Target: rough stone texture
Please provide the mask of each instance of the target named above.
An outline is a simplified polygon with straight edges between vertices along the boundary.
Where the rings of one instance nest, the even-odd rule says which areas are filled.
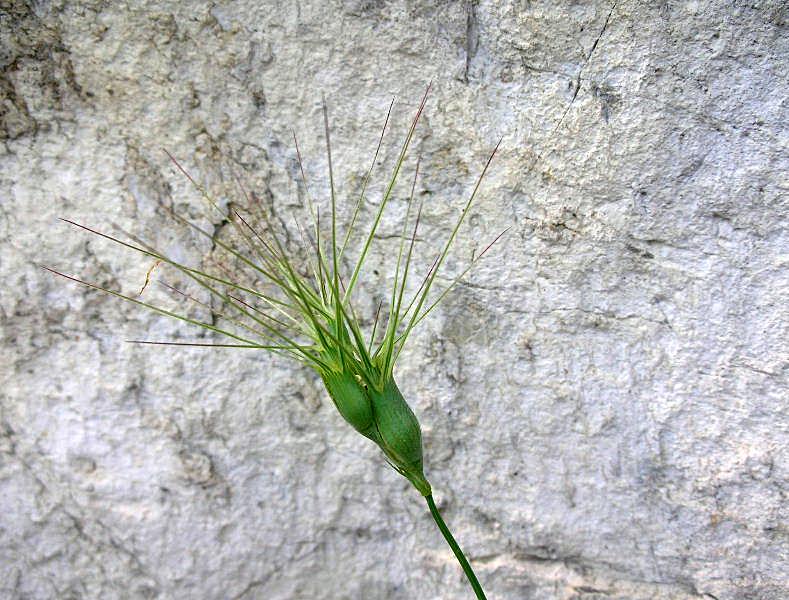
[[[325,206],[327,192],[319,95],[329,99],[343,216],[367,167],[391,96],[399,98],[370,199],[375,203],[417,101],[430,78],[434,88],[413,148],[423,156],[417,193],[427,201],[418,252],[424,270],[499,135],[504,141],[447,273],[456,272],[499,231],[510,225],[507,236],[420,329],[400,362],[397,377],[423,423],[428,471],[441,506],[493,599],[783,599],[789,597],[787,364],[789,239],[787,217],[789,29],[785,2],[634,1],[607,2],[451,1],[25,2],[0,2],[0,319],[0,598],[229,598],[390,599],[471,597],[461,573],[416,493],[382,461],[374,447],[344,424],[308,370],[261,352],[143,347],[123,343],[126,338],[195,339],[197,331],[57,278],[36,266],[46,264],[131,294],[139,291],[150,261],[56,221],[60,215],[107,229],[114,223],[199,266],[216,258],[217,247],[171,221],[159,205],[172,203],[222,236],[223,222],[201,218],[199,197],[159,150],[165,146],[216,190],[232,164],[287,223],[305,216],[290,128],[298,133],[313,194]],[[366,281],[358,305],[368,322],[392,267],[389,253],[407,190],[404,182],[384,223],[384,239],[370,262],[380,274]],[[168,297],[152,285],[145,295]]]

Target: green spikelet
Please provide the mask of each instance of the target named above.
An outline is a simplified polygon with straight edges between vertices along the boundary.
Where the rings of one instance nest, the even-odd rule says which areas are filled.
[[[394,380],[389,378],[380,392],[372,388],[369,391],[374,419],[380,438],[379,445],[397,471],[407,478],[423,496],[431,495],[431,487],[424,475],[421,430],[418,420],[402,395]]]
[[[364,388],[352,373],[344,372],[325,372],[321,374],[324,384],[338,411],[345,420],[358,432],[380,445],[380,440],[374,420],[372,405],[369,397]]]
[[[339,372],[329,371],[321,374],[325,387],[339,413],[355,430],[374,442],[381,448],[391,465],[411,482],[422,495],[426,496],[431,493],[431,487],[424,474],[421,434],[421,428],[416,417],[405,400],[393,379],[388,379],[380,392],[359,383],[358,378],[348,371]]]

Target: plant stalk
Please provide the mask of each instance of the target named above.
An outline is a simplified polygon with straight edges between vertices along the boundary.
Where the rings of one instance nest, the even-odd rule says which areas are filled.
[[[425,497],[432,516],[445,539],[455,555],[461,566],[469,582],[475,593],[478,600],[487,600],[484,592],[473,570],[457,542],[454,538],[440,514],[433,499],[432,494]]]

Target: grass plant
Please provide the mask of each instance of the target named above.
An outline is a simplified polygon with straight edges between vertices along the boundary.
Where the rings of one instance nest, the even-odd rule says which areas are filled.
[[[169,154],[171,160],[200,194],[208,208],[232,226],[238,244],[222,240],[170,207],[165,210],[178,223],[211,240],[233,265],[212,269],[191,267],[131,234],[110,234],[64,218],[69,224],[116,243],[154,261],[146,276],[144,291],[154,267],[164,264],[211,298],[219,308],[206,304],[187,292],[165,283],[165,287],[182,299],[203,304],[214,315],[207,321],[158,306],[137,296],[125,294],[45,268],[71,280],[205,330],[220,342],[136,341],[144,344],[262,349],[291,357],[317,371],[338,412],[355,430],[379,446],[386,461],[424,496],[433,519],[457,558],[477,598],[486,597],[471,566],[440,515],[425,474],[420,424],[395,383],[394,368],[411,334],[501,236],[497,237],[440,291],[435,291],[438,275],[477,195],[496,149],[491,153],[455,222],[415,292],[409,293],[407,283],[414,274],[414,253],[423,207],[413,199],[420,165],[416,160],[406,213],[401,226],[391,288],[385,292],[389,305],[380,304],[371,327],[362,327],[353,298],[385,212],[401,176],[428,96],[429,85],[411,123],[360,248],[351,247],[367,198],[367,190],[392,113],[391,103],[371,165],[366,173],[348,225],[340,232],[332,159],[329,123],[325,100],[323,106],[331,210],[327,224],[321,222],[320,212],[310,195],[296,135],[292,138],[306,195],[310,226],[299,231],[307,260],[299,260],[258,198],[237,181],[240,195],[246,202],[246,210],[236,203],[225,208]]]

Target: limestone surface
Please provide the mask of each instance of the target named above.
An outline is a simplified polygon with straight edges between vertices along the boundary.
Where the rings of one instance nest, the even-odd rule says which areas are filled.
[[[361,321],[370,326],[379,302],[387,302],[399,233],[417,157],[422,157],[414,195],[425,202],[415,249],[415,286],[441,246],[494,145],[502,142],[438,285],[438,292],[505,228],[509,230],[415,332],[399,361],[395,377],[422,424],[428,475],[440,506],[492,599],[781,600],[789,597],[789,176],[789,9],[784,1],[592,0],[588,2],[399,0],[6,1],[0,7],[0,598],[20,599],[470,599],[471,592],[419,495],[383,461],[376,448],[344,423],[310,370],[284,357],[252,350],[134,345],[125,340],[222,341],[219,337],[54,276],[42,264],[135,297],[155,302],[204,320],[211,312],[158,284],[185,282],[164,265],[58,220],[66,218],[112,233],[124,230],[196,268],[222,263],[228,220],[203,210],[200,195],[161,150],[166,147],[227,209],[241,197],[233,172],[264,202],[296,249],[308,214],[292,133],[298,138],[309,191],[327,216],[329,191],[321,97],[328,103],[340,224],[348,222],[392,98],[396,99],[359,222],[370,223],[418,101],[432,80],[428,103],[355,302]],[[202,226],[207,238],[171,218],[170,207]]]

